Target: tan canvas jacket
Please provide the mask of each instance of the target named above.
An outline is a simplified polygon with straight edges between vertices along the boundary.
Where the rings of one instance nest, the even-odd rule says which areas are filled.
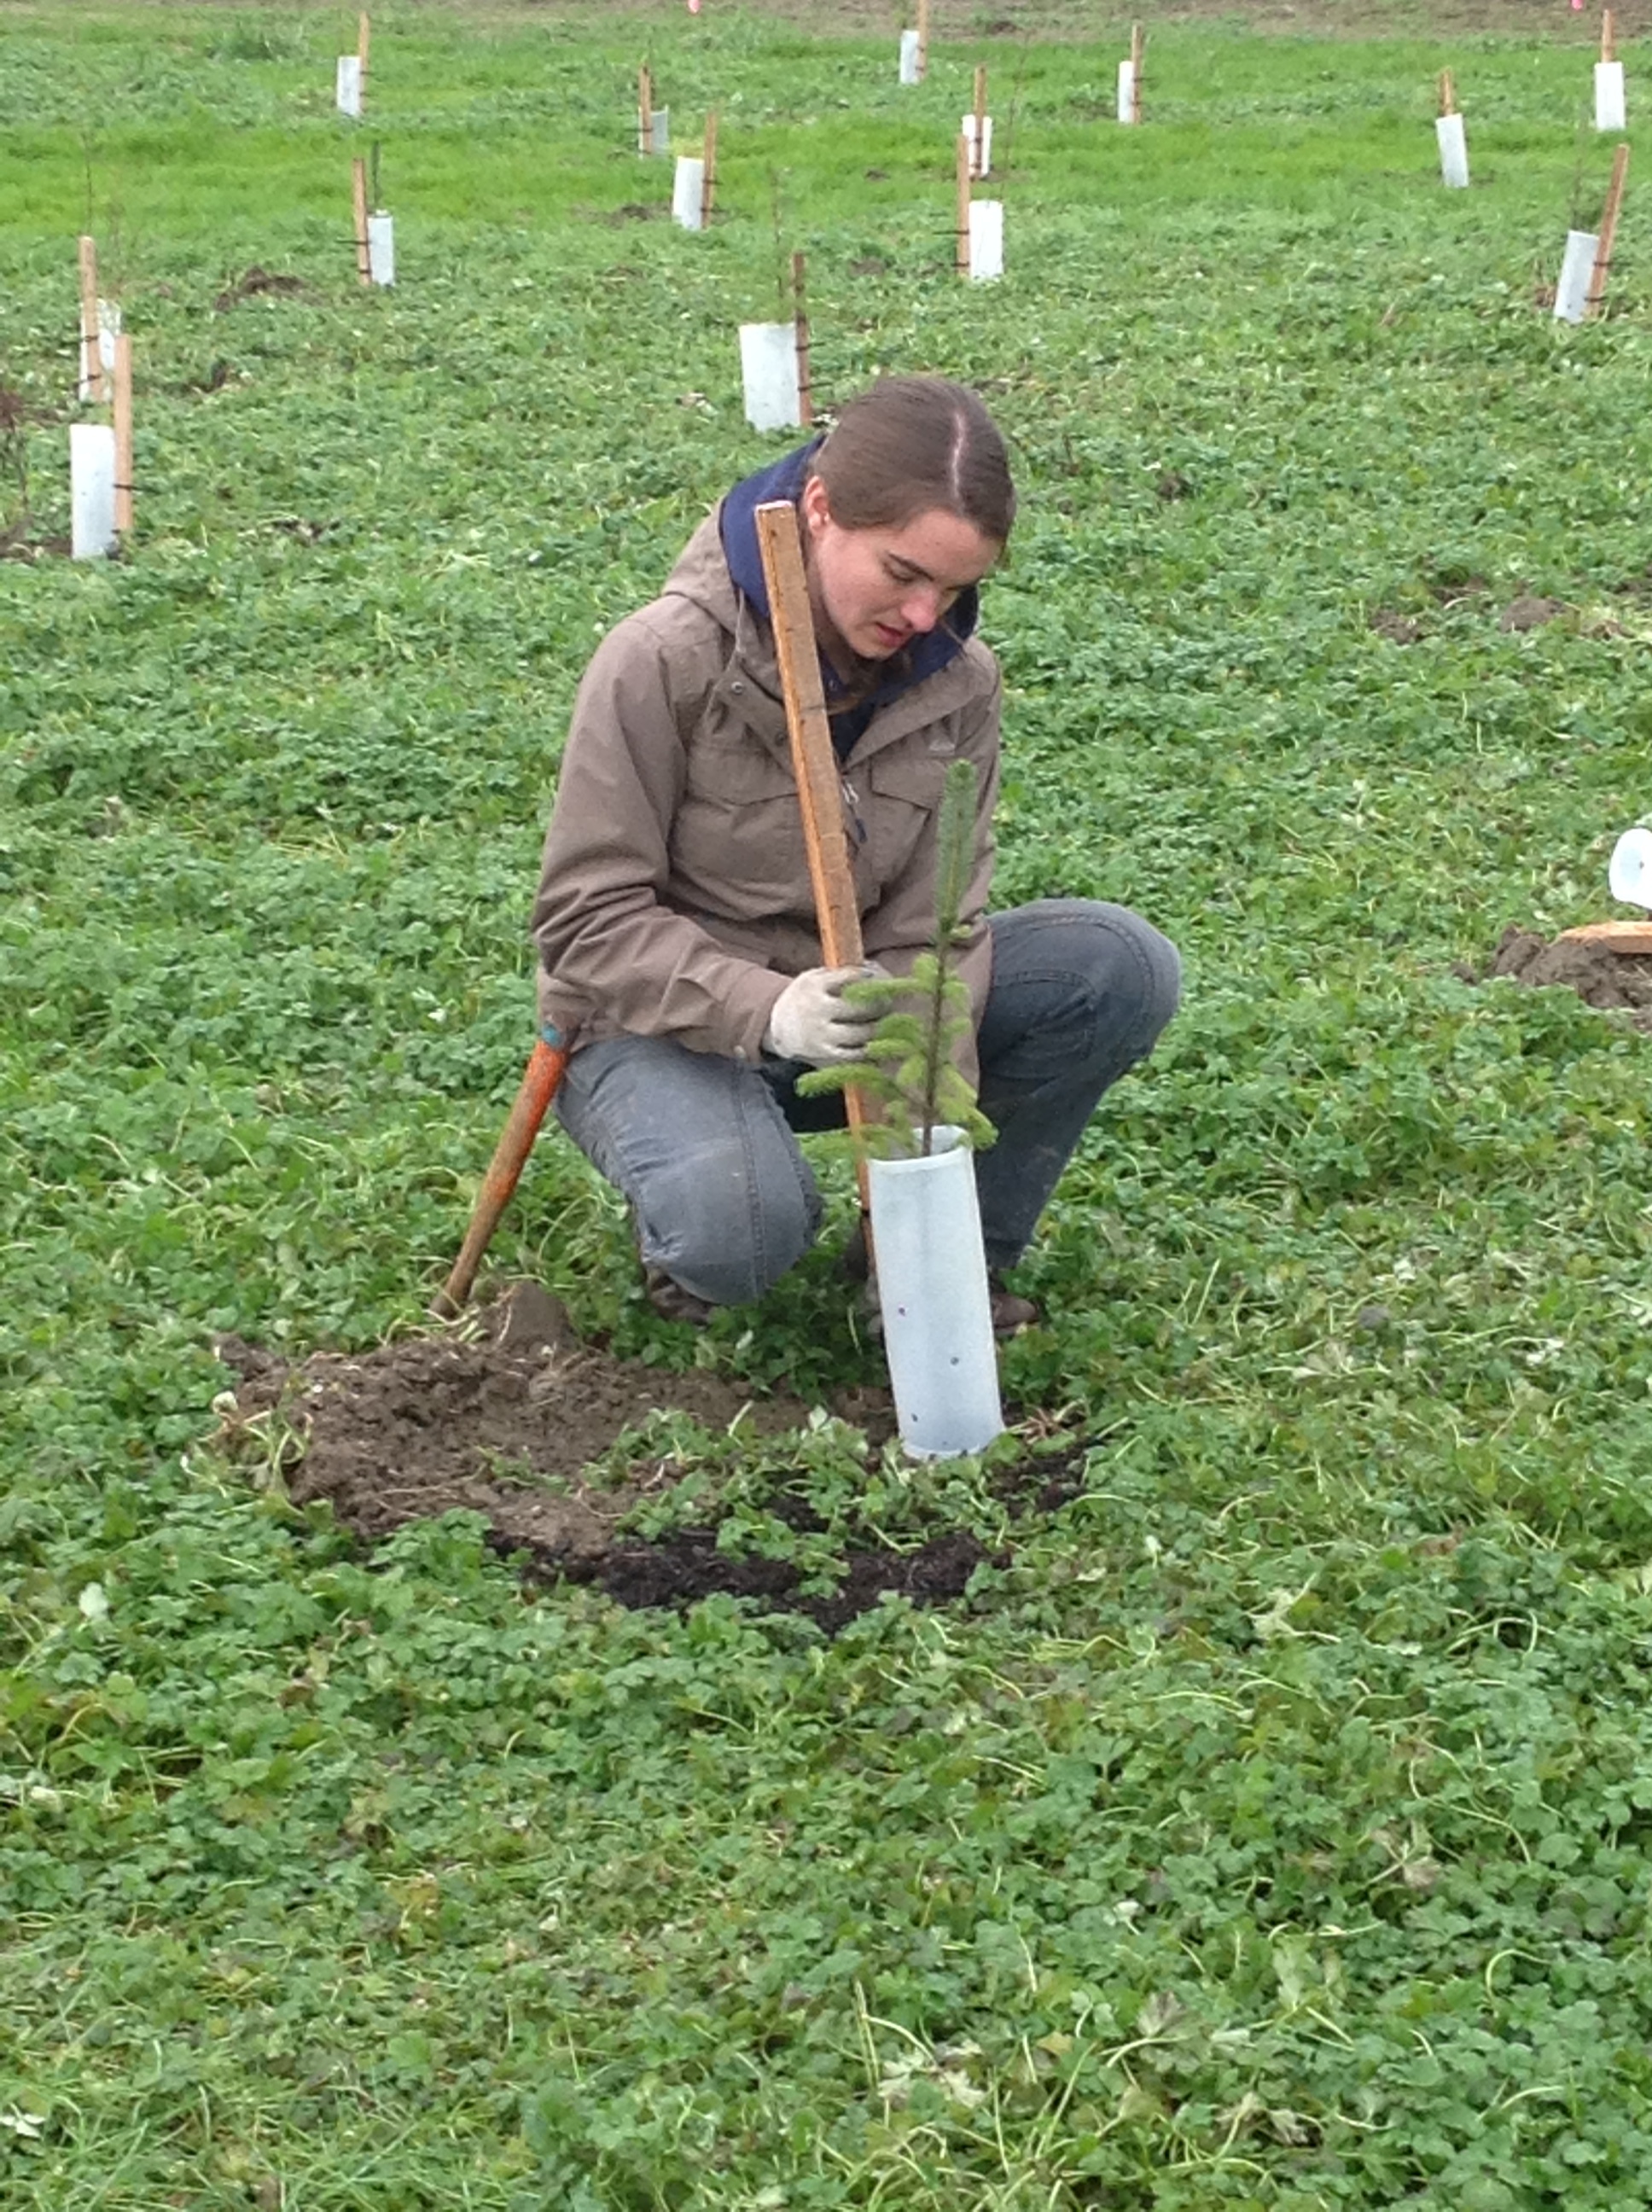
[[[714,512],[692,538],[658,599],[619,623],[598,648],[577,695],[548,835],[531,929],[540,951],[539,1012],[574,1048],[620,1033],[674,1036],[689,1048],[756,1061],[774,1006],[790,976],[823,963],[771,631],[730,578]],[[978,1024],[990,976],[990,942],[983,919],[993,861],[991,821],[999,781],[1000,680],[994,656],[973,638],[951,663],[882,707],[859,738],[842,771],[843,803],[867,957],[899,974],[932,936],[936,834],[943,775],[955,756],[973,759],[981,776],[976,861],[964,911],[973,927],[962,963]]]

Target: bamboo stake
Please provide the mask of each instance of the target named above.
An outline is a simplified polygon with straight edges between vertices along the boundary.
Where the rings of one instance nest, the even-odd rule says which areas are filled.
[[[703,144],[703,167],[701,204],[701,229],[709,228],[714,209],[716,181],[715,168],[718,123],[717,111],[712,110],[708,114]]]
[[[367,198],[365,161],[361,156],[352,159],[352,193],[357,271],[360,283],[364,286],[371,285],[371,264],[367,223]]]
[[[987,174],[986,159],[985,122],[987,101],[987,70],[984,64],[975,68],[974,88],[975,173],[983,177]]]
[[[1585,318],[1595,316],[1600,308],[1613,253],[1624,194],[1630,157],[1630,146],[1622,143],[1617,148],[1600,227],[1596,253],[1585,297]]]
[[[361,108],[365,109],[369,66],[370,23],[368,13],[363,11],[359,15],[357,54],[359,71]]]
[[[1441,71],[1438,79],[1439,114],[1442,117],[1449,117],[1456,112],[1453,73],[1449,68]]]
[[[923,81],[926,75],[930,24],[930,13],[929,0],[918,0],[917,9],[918,54],[918,74],[920,81]]]
[[[969,210],[971,199],[971,176],[969,141],[966,134],[960,132],[957,143],[956,169],[956,269],[958,275],[968,279],[970,269]]]
[[[1609,64],[1616,59],[1614,16],[1612,9],[1605,9],[1602,15],[1600,60]]]
[[[1132,123],[1139,125],[1142,119],[1142,89],[1144,42],[1142,25],[1138,21],[1133,26],[1130,58],[1132,71]]]
[[[643,155],[652,151],[653,118],[653,89],[651,71],[646,62],[638,70],[638,152]]]
[[[810,325],[806,308],[805,254],[800,250],[793,253],[792,264],[799,422],[803,427],[811,427],[815,420],[811,374]]]
[[[98,316],[96,252],[94,238],[82,234],[78,240],[82,337],[82,380],[87,386],[87,396],[94,404],[100,404],[105,397]]]
[[[115,527],[123,537],[132,531],[134,520],[133,492],[133,434],[132,342],[129,334],[123,332],[115,340],[112,380],[112,419],[115,443]]]

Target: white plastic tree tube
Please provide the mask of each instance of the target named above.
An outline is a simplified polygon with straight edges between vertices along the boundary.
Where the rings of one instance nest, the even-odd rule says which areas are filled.
[[[337,60],[336,80],[336,105],[339,112],[358,119],[361,113],[361,66],[359,55],[340,55]]]
[[[704,161],[702,157],[677,156],[675,172],[672,205],[672,218],[681,228],[697,232],[703,228]]]
[[[1127,58],[1118,64],[1116,112],[1120,124],[1129,125],[1135,121],[1134,81],[1134,66]]]
[[[922,71],[921,35],[915,27],[901,32],[899,54],[899,82],[904,85],[915,85],[921,82]]]
[[[664,156],[670,151],[670,112],[668,107],[657,107],[651,110],[646,145],[641,143],[641,118],[639,125],[641,150],[651,155]]]
[[[1625,65],[1621,61],[1600,61],[1594,64],[1594,126],[1598,131],[1623,131],[1626,127],[1626,108]]]
[[[71,488],[71,555],[76,560],[106,556],[116,550],[116,442],[114,428],[103,423],[74,423],[70,426]]]
[[[802,425],[796,323],[742,324],[738,331],[746,420],[753,428],[762,431]]]
[[[1652,909],[1652,830],[1639,825],[1623,833],[1613,849],[1609,866],[1609,887],[1613,899]]]
[[[116,343],[122,331],[122,310],[118,303],[100,298],[97,302],[100,361],[106,374],[112,374],[116,357]]]
[[[972,112],[961,119],[961,131],[968,147],[969,169],[972,179],[981,179],[990,175],[993,138],[993,121],[990,116],[981,117],[981,146],[976,145],[976,118]]]
[[[1449,188],[1467,188],[1470,181],[1464,118],[1459,112],[1436,118],[1436,127],[1443,184]]]
[[[1554,318],[1581,325],[1586,316],[1588,291],[1599,247],[1598,234],[1573,230],[1568,232],[1562,266],[1556,289]]]
[[[380,211],[369,215],[367,226],[370,282],[376,285],[388,287],[395,284],[395,260],[393,217],[386,212]]]
[[[1001,200],[971,200],[969,214],[969,276],[972,281],[992,281],[1002,277],[1004,271],[1004,204]]]
[[[957,1129],[944,1126],[933,1131],[934,1151],[921,1158],[870,1161],[868,1167],[872,1224],[885,1346],[902,1443],[914,1457],[947,1456],[982,1451],[1003,1430],[989,1291],[971,1153]]]

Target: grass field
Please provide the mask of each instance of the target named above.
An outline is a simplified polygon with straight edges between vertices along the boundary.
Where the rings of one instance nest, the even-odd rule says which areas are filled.
[[[1234,23],[1167,22],[1151,43],[1150,129],[1108,123],[1117,46],[996,37],[960,9],[921,90],[899,90],[890,31],[827,40],[708,3],[647,16],[658,89],[684,143],[720,107],[722,215],[704,239],[661,221],[668,178],[628,149],[637,18],[375,10],[371,124],[356,137],[330,110],[344,10],[11,8],[0,14],[0,378],[27,410],[2,497],[26,547],[67,531],[76,232],[90,225],[138,348],[137,541],[118,564],[0,561],[0,2201],[36,2212],[543,2212],[1618,2211],[1652,2203],[1652,1533],[1647,1038],[1564,994],[1460,981],[1514,921],[1548,933],[1605,914],[1611,841],[1651,804],[1651,264],[1635,173],[1605,320],[1560,330],[1536,302],[1570,222],[1597,214],[1611,149],[1580,125],[1590,52],[1558,7],[1503,39],[1251,38]],[[410,1529],[372,1558],[214,1443],[217,1330],[297,1353],[422,1328],[531,1038],[525,919],[567,706],[596,635],[651,592],[708,502],[783,441],[743,426],[733,325],[770,311],[779,250],[808,249],[820,383],[842,395],[881,368],[938,368],[980,383],[1015,441],[1025,520],[984,614],[1009,686],[999,898],[1096,894],[1136,904],[1183,947],[1187,1000],[1157,1061],[1108,1101],[1022,1274],[1051,1321],[1006,1349],[1005,1390],[1084,1462],[1080,1496],[1010,1527],[987,1471],[865,1477],[897,1541],[959,1525],[1010,1551],[951,1609],[881,1606],[837,1637],[720,1599],[679,1618],[524,1583],[464,1517]],[[642,1304],[617,1205],[557,1138],[544,1141],[495,1251],[626,1355],[817,1394],[875,1376],[824,1247],[766,1304],[693,1337]],[[951,133],[983,58],[1007,167],[1008,278],[971,289],[949,276]],[[349,248],[348,155],[372,138],[398,228],[398,289],[362,293]],[[1438,187],[1431,81],[1449,64],[1467,114],[1474,190]],[[705,1495],[751,1498],[738,1452],[704,1447]],[[1522,594],[1562,604],[1527,632],[1499,622]],[[303,289],[228,297],[255,264]]]

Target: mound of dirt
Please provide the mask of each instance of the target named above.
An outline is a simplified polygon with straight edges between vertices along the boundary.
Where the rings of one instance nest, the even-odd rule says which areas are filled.
[[[955,1529],[907,1552],[872,1544],[847,1553],[835,1593],[803,1592],[799,1571],[787,1561],[731,1555],[718,1549],[715,1528],[683,1529],[656,1544],[617,1536],[618,1523],[650,1490],[671,1480],[669,1462],[636,1464],[619,1486],[585,1480],[585,1473],[623,1433],[658,1410],[680,1410],[709,1430],[726,1430],[744,1411],[760,1436],[801,1429],[811,1409],[787,1395],[751,1396],[727,1379],[701,1371],[678,1374],[620,1361],[578,1340],[563,1309],[536,1284],[521,1284],[480,1316],[480,1333],[415,1337],[359,1356],[323,1352],[293,1365],[234,1336],[217,1340],[217,1355],[240,1378],[232,1400],[222,1402],[225,1441],[275,1437],[288,1493],[298,1504],[324,1498],[342,1524],[367,1541],[379,1541],[411,1521],[462,1508],[483,1514],[497,1549],[528,1554],[538,1572],[597,1583],[624,1606],[681,1606],[720,1591],[808,1613],[830,1633],[890,1591],[927,1605],[959,1597],[986,1552],[973,1534]],[[881,1442],[895,1431],[889,1393],[867,1388],[841,1395],[830,1409]],[[798,1527],[813,1525],[805,1507],[786,1514]]]
[[[1495,950],[1491,967],[1483,977],[1469,969],[1465,980],[1479,981],[1504,976],[1530,986],[1560,985],[1574,989],[1588,1005],[1604,1010],[1626,1012],[1636,1027],[1652,1035],[1652,957],[1620,953],[1602,942],[1561,937],[1551,942],[1537,933],[1512,926],[1505,930]]]
[[[238,279],[214,299],[214,311],[222,314],[244,300],[259,295],[298,296],[308,289],[301,279],[290,274],[266,270],[259,264],[253,264]]]

